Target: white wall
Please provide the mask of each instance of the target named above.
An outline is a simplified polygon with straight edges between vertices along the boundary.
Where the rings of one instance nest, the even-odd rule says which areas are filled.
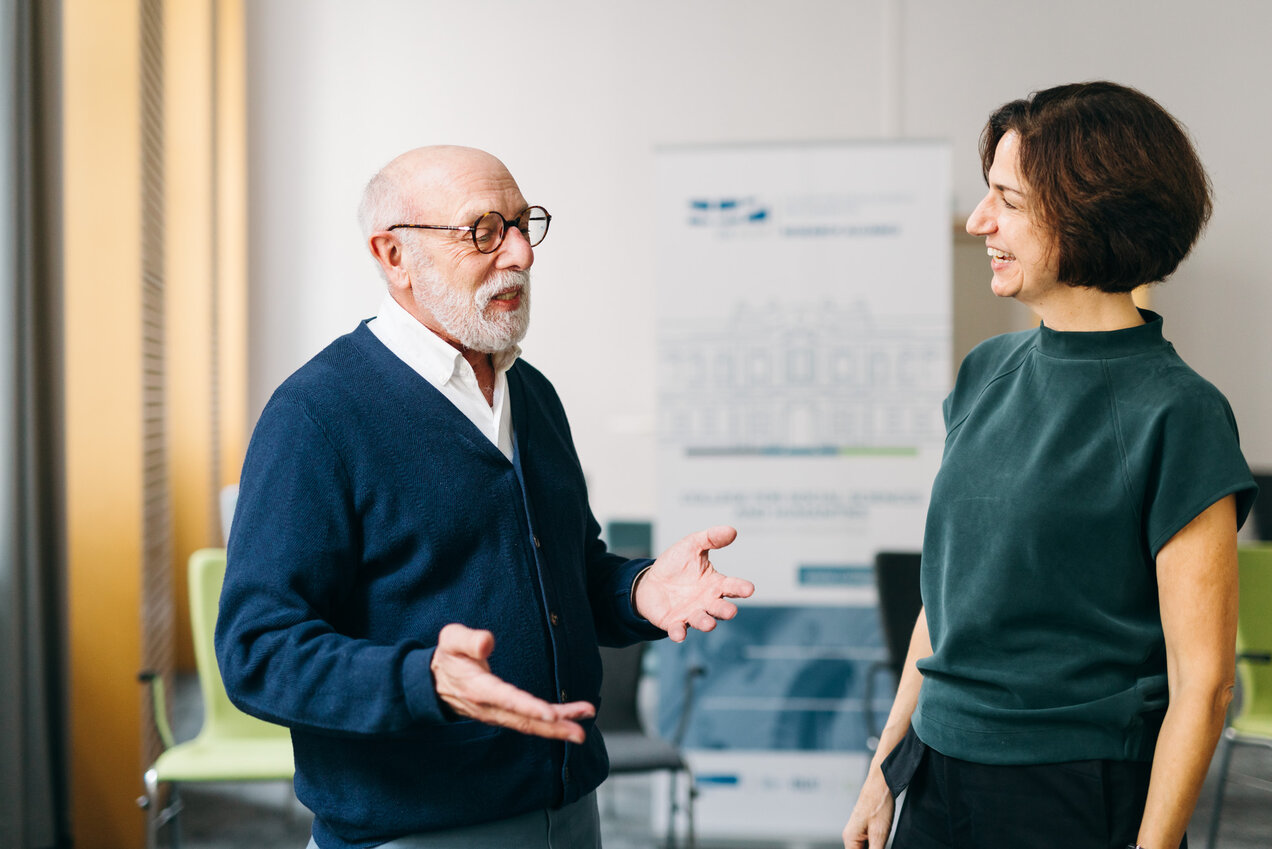
[[[553,379],[567,406],[599,519],[653,516],[655,505],[653,433],[655,314],[651,233],[653,150],[662,144],[901,137],[948,138],[955,144],[953,217],[970,210],[983,191],[975,141],[989,110],[1036,87],[1106,77],[1143,88],[1190,126],[1216,186],[1216,214],[1194,258],[1153,297],[1180,352],[1233,401],[1251,463],[1272,467],[1272,388],[1263,371],[1272,360],[1272,335],[1258,331],[1272,316],[1272,259],[1262,250],[1267,194],[1272,185],[1272,116],[1265,107],[1272,73],[1265,40],[1272,29],[1272,5],[1253,0],[1206,4],[1171,0],[1077,0],[1007,4],[985,0],[653,0],[631,3],[585,0],[434,2],[430,0],[258,0],[248,5],[251,207],[251,411],[255,417],[276,384],[330,340],[375,311],[383,286],[362,246],[353,215],[363,183],[381,164],[408,147],[445,141],[484,147],[506,161],[529,201],[551,209],[553,232],[536,253],[533,320],[524,355]],[[979,280],[960,276],[956,328],[976,335],[1020,325],[1019,307],[987,298],[987,268]]]

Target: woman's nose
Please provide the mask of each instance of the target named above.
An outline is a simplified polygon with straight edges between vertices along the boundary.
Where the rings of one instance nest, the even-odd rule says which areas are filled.
[[[989,195],[986,195],[969,216],[966,223],[966,231],[972,236],[986,235],[994,231],[995,227],[988,207]]]

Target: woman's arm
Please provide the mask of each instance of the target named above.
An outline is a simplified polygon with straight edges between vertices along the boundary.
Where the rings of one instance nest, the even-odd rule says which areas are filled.
[[[917,703],[923,678],[916,665],[918,660],[930,656],[932,652],[925,611],[920,610],[913,632],[898,690],[858,799],[843,833],[844,849],[883,849],[890,833],[895,807],[895,801],[881,771],[881,764],[896,745],[903,739],[909,728],[910,720]]]
[[[1238,595],[1235,496],[1228,496],[1215,503],[1182,529],[1159,552],[1156,563],[1161,614],[1166,645],[1169,688],[1169,704],[1155,751],[1146,806],[1136,842],[1148,849],[1173,849],[1179,845],[1196,803],[1232,697]]]

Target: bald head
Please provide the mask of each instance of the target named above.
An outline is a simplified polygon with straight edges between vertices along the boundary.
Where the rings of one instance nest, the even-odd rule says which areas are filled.
[[[424,222],[423,217],[440,214],[457,193],[465,190],[472,182],[517,185],[501,161],[489,153],[473,148],[450,145],[438,145],[417,148],[401,154],[382,168],[366,186],[359,209],[359,222],[365,238],[399,223],[449,223],[441,220]]]
[[[516,345],[526,331],[529,309],[529,270],[535,260],[521,215],[529,208],[523,195],[502,161],[483,151],[459,146],[433,146],[408,151],[388,163],[368,184],[358,213],[369,250],[395,301],[425,326],[458,349],[468,354],[502,352]],[[476,224],[491,212],[516,225],[499,237],[483,236],[479,246]],[[547,215],[536,219],[546,229]],[[407,227],[390,231],[396,224]]]

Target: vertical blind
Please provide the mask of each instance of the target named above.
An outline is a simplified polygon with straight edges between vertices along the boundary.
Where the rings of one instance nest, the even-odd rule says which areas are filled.
[[[174,666],[171,507],[168,469],[165,392],[166,374],[164,247],[165,243],[164,156],[164,40],[162,0],[140,0],[141,169],[142,250],[141,255],[141,348],[143,475],[143,541],[141,633],[142,665],[170,677]],[[161,749],[151,712],[151,704],[138,689],[142,704],[139,713],[143,721],[141,763],[150,763]]]

